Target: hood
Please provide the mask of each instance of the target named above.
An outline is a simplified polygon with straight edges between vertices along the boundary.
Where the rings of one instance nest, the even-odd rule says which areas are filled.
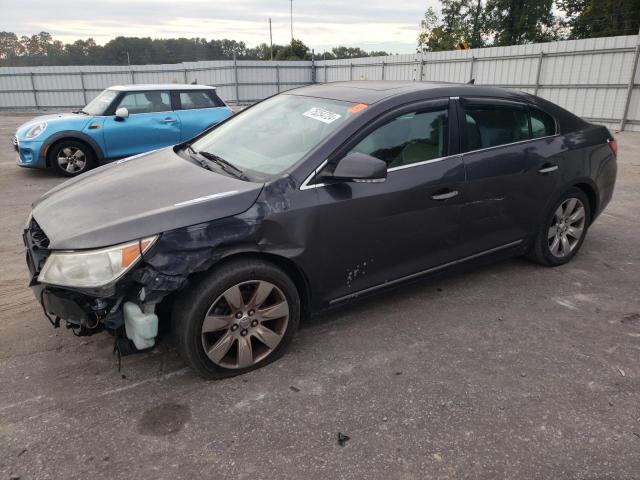
[[[49,249],[89,249],[113,245],[171,230],[242,213],[253,205],[264,184],[248,182],[207,170],[177,155],[171,147],[115,162],[96,169],[65,182],[46,193],[34,204],[33,217],[50,240]]]
[[[51,134],[51,129],[56,131],[62,128],[67,129],[71,127],[75,129],[82,130],[87,123],[94,117],[82,114],[75,114],[70,112],[68,113],[62,113],[38,116],[31,119],[18,127],[17,131],[17,135],[21,140],[23,138],[29,128],[42,122],[47,122],[47,133]]]

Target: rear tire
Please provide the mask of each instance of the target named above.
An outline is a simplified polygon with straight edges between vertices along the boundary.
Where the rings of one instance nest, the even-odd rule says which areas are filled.
[[[552,267],[566,264],[578,253],[586,237],[588,228],[591,218],[590,204],[587,196],[581,189],[573,187],[562,195],[552,206],[546,214],[535,238],[533,246],[528,254],[529,258],[543,265]]]
[[[295,285],[286,273],[269,263],[261,260],[248,259],[229,262],[209,272],[177,298],[172,311],[172,333],[178,350],[183,359],[203,377],[209,379],[219,379],[239,375],[264,366],[276,360],[284,354],[298,328],[300,316],[300,299]]]
[[[68,177],[74,177],[83,173],[95,167],[96,163],[95,153],[88,145],[80,141],[72,140],[65,140],[54,145],[50,150],[48,156],[49,165],[59,174]]]

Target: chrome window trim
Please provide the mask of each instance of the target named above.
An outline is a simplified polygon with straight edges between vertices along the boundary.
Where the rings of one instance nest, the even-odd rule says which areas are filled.
[[[461,157],[461,154],[447,155],[449,156],[439,157],[419,162],[388,168],[387,173],[405,169],[443,161],[452,158]]]
[[[555,134],[548,136],[542,137],[532,138],[525,140],[503,144],[499,145],[480,149],[470,150],[466,152],[461,153],[462,156],[473,153],[480,152],[497,149],[530,142],[535,141],[562,136],[558,133]]]
[[[326,166],[328,162],[328,157],[320,165],[314,169],[312,171],[303,182],[299,188],[299,190],[306,190],[326,186],[326,184],[317,184],[309,185],[309,184],[317,174],[320,170]]]

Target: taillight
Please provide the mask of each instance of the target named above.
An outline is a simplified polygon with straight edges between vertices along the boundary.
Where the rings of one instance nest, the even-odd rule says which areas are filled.
[[[613,138],[608,140],[607,141],[607,142],[613,154],[613,155],[617,157],[618,152],[617,141]]]

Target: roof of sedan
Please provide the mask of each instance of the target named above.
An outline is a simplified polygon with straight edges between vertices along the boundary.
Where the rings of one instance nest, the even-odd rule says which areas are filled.
[[[412,81],[348,81],[311,85],[286,92],[290,94],[315,97],[359,103],[372,104],[387,98],[409,93],[422,91],[433,93],[433,97],[442,96],[474,95],[511,98],[519,93],[511,90],[465,84],[443,84]]]
[[[215,89],[217,88],[213,86],[193,84],[135,84],[131,85],[118,85],[109,87],[110,90],[127,91],[138,91],[161,90],[192,90]]]

